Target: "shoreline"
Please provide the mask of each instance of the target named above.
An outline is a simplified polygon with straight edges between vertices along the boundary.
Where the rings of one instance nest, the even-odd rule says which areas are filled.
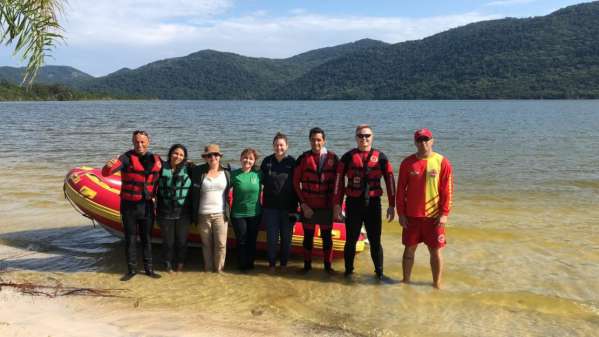
[[[252,311],[241,316],[236,313],[211,312],[208,302],[205,310],[189,310],[189,308],[174,308],[172,304],[159,308],[149,303],[151,299],[137,296],[135,287],[130,289],[128,284],[123,284],[123,289],[95,289],[110,291],[122,291],[123,296],[114,298],[95,296],[89,292],[84,292],[69,294],[54,290],[62,288],[62,280],[70,285],[64,289],[89,286],[77,282],[77,277],[67,277],[66,281],[61,273],[9,271],[0,271],[0,281],[4,283],[27,284],[34,284],[47,295],[41,293],[33,294],[25,293],[17,287],[4,285],[0,287],[0,336],[34,337],[45,336],[78,337],[133,337],[156,336],[173,337],[236,336],[259,337],[273,336],[292,337],[300,335],[313,335],[337,337],[362,335],[338,328],[305,322],[292,321],[281,323],[281,320],[271,316],[260,310]],[[139,279],[137,286],[150,285],[149,281]],[[100,280],[99,284],[106,284]]]

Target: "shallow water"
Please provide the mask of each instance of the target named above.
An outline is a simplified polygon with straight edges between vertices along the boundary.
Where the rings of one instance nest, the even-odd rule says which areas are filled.
[[[282,326],[306,325],[311,332],[332,335],[506,336],[590,336],[599,328],[599,234],[595,227],[599,216],[599,102],[594,101],[306,102],[254,102],[139,101],[131,102],[0,103],[0,153],[5,169],[0,179],[0,268],[23,280],[57,279],[67,284],[128,289],[129,298],[116,301],[154,309],[162,308],[183,313],[208,312],[234,324],[257,317],[276,321]],[[121,242],[76,213],[63,198],[62,180],[70,167],[82,165],[97,166],[128,148],[131,129],[147,129],[152,136],[152,148],[162,155],[173,142],[188,144],[193,159],[197,160],[205,142],[219,141],[227,159],[234,161],[243,147],[254,146],[263,154],[270,153],[269,144],[277,129],[290,134],[290,152],[296,156],[308,148],[307,131],[316,124],[327,130],[328,148],[341,154],[353,146],[353,128],[364,121],[374,126],[376,146],[385,152],[396,169],[402,157],[412,152],[411,131],[425,125],[435,132],[436,149],[452,161],[456,177],[454,210],[448,228],[448,246],[445,250],[445,290],[431,290],[427,248],[418,249],[414,275],[415,284],[408,286],[397,283],[401,276],[401,231],[397,222],[384,225],[385,271],[392,280],[381,285],[373,280],[369,252],[357,257],[357,275],[351,282],[339,275],[327,276],[317,268],[308,275],[297,274],[301,261],[295,260],[287,274],[268,275],[263,258],[255,274],[236,274],[234,259],[229,258],[226,276],[201,273],[200,250],[190,250],[186,273],[154,281],[140,275],[124,286],[118,279],[124,268]],[[159,260],[160,248],[155,246],[155,258]],[[335,262],[336,269],[342,271],[342,261]]]

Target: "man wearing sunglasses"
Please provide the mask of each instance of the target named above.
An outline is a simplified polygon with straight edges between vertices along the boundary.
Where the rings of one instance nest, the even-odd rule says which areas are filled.
[[[402,262],[404,283],[410,283],[415,253],[418,243],[423,242],[427,245],[430,255],[430,262],[433,279],[433,286],[438,289],[441,287],[442,263],[443,264],[441,252],[446,243],[445,229],[452,202],[453,183],[452,168],[450,162],[443,156],[433,151],[434,140],[432,133],[428,128],[418,129],[414,134],[414,143],[418,151],[402,161],[399,171],[396,203],[399,221],[403,228],[402,241],[405,247]]]
[[[387,208],[386,217],[387,221],[393,221],[395,213],[395,185],[392,167],[385,154],[371,146],[374,138],[372,128],[365,124],[356,126],[355,135],[357,147],[344,154],[338,166],[337,170],[334,193],[334,213],[336,219],[341,219],[341,205],[343,201],[344,193],[346,196],[346,241],[344,249],[345,271],[345,276],[351,276],[354,269],[354,261],[356,246],[363,223],[366,229],[370,247],[370,251],[377,279],[383,280],[383,249],[381,243],[382,222],[381,199],[383,193],[381,178],[385,181],[389,207]]]
[[[133,132],[132,139],[133,149],[126,152],[119,157],[108,161],[102,170],[102,176],[108,176],[120,171],[122,182],[120,196],[121,200],[120,209],[125,239],[125,251],[128,269],[127,273],[120,280],[127,281],[137,274],[137,267],[136,246],[138,232],[143,249],[142,252],[145,274],[153,278],[160,278],[160,275],[154,272],[152,263],[151,240],[151,231],[154,221],[154,202],[159,178],[162,166],[160,157],[148,151],[150,140],[149,133],[138,130]]]

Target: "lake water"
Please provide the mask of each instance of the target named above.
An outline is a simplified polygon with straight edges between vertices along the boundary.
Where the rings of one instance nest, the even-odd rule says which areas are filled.
[[[68,284],[128,289],[147,308],[216,315],[232,325],[263,318],[279,322],[282,329],[299,324],[310,327],[310,332],[332,335],[483,336],[591,336],[599,327],[599,101],[345,101],[317,102],[193,101],[109,101],[105,102],[0,103],[0,155],[5,170],[0,178],[0,247],[0,268],[21,279],[58,279]],[[255,274],[239,275],[231,263],[225,276],[201,273],[200,250],[189,251],[188,272],[154,281],[139,276],[125,286],[117,280],[125,268],[121,242],[99,228],[93,228],[88,220],[78,215],[63,198],[62,182],[67,170],[78,165],[98,166],[129,148],[131,131],[145,128],[152,136],[151,150],[163,155],[173,142],[189,146],[191,159],[198,161],[205,143],[219,142],[227,160],[235,164],[243,147],[253,146],[263,155],[271,154],[271,139],[278,130],[290,136],[290,154],[296,156],[309,148],[307,130],[316,125],[327,131],[327,147],[340,155],[354,146],[353,129],[362,122],[373,126],[376,146],[388,155],[396,171],[401,159],[414,151],[412,136],[414,129],[428,126],[436,137],[435,150],[449,157],[455,172],[455,201],[448,227],[448,245],[445,251],[445,290],[433,291],[426,247],[418,249],[412,285],[375,283],[368,251],[357,257],[357,275],[351,282],[339,275],[328,277],[318,267],[306,276],[295,273],[302,261],[295,260],[288,274],[268,275],[264,258]],[[401,229],[397,222],[384,224],[385,271],[393,280],[401,280]],[[342,271],[343,261],[336,261],[335,268]]]

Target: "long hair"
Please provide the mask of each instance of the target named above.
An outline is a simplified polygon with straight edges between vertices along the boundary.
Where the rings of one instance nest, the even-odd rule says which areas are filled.
[[[171,168],[174,169],[178,169],[186,164],[188,157],[188,153],[187,149],[184,145],[180,144],[175,144],[171,146],[168,152],[168,162],[170,163],[172,153],[176,150],[179,149],[183,150],[184,154],[184,156],[183,161],[175,168]]]

